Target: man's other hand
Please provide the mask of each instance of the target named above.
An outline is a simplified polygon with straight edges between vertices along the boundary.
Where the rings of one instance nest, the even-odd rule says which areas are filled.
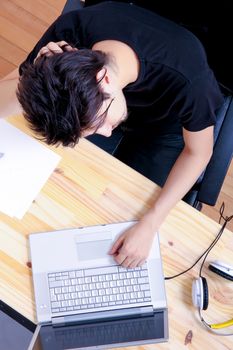
[[[45,46],[41,48],[36,57],[34,61],[34,63],[40,57],[44,56],[49,57],[55,55],[53,54],[61,53],[65,51],[75,51],[79,49],[73,47],[65,41],[60,41],[58,42],[50,42]]]

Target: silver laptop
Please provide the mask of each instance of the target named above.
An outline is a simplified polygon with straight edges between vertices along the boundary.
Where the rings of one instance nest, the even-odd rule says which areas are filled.
[[[28,350],[93,349],[108,349],[116,347],[164,342],[168,340],[168,315],[163,272],[158,234],[156,234],[147,262],[143,266],[130,270],[118,265],[108,253],[113,243],[121,233],[122,233],[136,222],[120,223],[32,234],[29,237],[38,325],[34,334]]]

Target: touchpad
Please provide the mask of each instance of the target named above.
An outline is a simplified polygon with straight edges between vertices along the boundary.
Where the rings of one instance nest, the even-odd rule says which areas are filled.
[[[112,236],[110,232],[106,232],[103,236],[102,233],[94,234],[96,233],[77,236],[76,237],[76,244],[78,256],[78,259],[81,261],[88,260],[103,259],[109,256],[108,253],[113,243],[112,238]]]

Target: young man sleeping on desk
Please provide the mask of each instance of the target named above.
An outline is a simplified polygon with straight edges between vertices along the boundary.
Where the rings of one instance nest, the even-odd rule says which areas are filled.
[[[182,27],[147,10],[124,3],[104,2],[104,3],[68,13],[59,17],[50,27],[20,67],[20,77],[17,95],[25,116],[32,129],[49,144],[62,144],[66,146],[73,146],[77,144],[80,137],[86,137],[90,140],[161,186],[162,190],[157,200],[140,221],[127,231],[123,233],[113,246],[110,252],[118,263],[125,267],[132,268],[142,265],[148,256],[154,236],[170,210],[190,189],[208,163],[213,150],[213,130],[216,118],[216,111],[222,102],[222,96],[213,73],[209,67],[203,47],[195,36]]]

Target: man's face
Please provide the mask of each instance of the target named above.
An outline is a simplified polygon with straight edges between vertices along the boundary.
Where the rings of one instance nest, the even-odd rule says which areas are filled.
[[[127,107],[125,98],[122,90],[118,90],[104,101],[102,106],[98,113],[99,117],[100,116],[105,113],[106,113],[105,119],[101,126],[97,128],[95,127],[86,130],[82,132],[82,137],[86,137],[93,134],[97,134],[102,135],[106,137],[110,137],[114,129],[121,123],[127,119]]]

